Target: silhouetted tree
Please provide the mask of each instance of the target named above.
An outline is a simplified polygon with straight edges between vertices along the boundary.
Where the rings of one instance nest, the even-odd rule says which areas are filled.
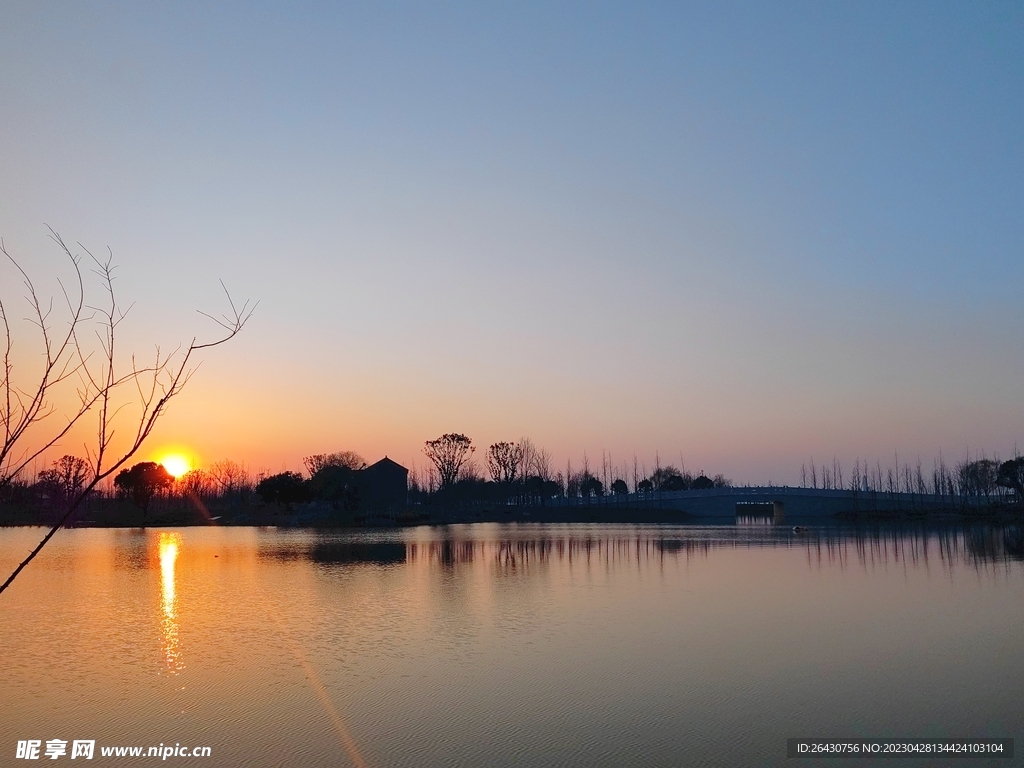
[[[628,494],[628,487],[625,481],[620,478],[613,481],[611,485],[611,490],[614,495],[621,495]]]
[[[525,476],[537,476],[546,481],[551,480],[553,475],[551,467],[551,453],[545,449],[537,446],[528,438],[522,437],[517,445],[518,449],[522,452],[521,474]]]
[[[200,469],[192,469],[177,479],[175,487],[180,495],[199,498],[204,498],[210,496],[214,493],[216,484],[212,477],[206,472]]]
[[[488,470],[494,482],[512,483],[519,477],[523,463],[524,455],[523,446],[507,442],[498,442],[490,446],[487,451],[486,458]]]
[[[425,454],[435,466],[439,475],[442,488],[453,486],[459,476],[460,471],[475,449],[470,438],[462,434],[454,433],[448,433],[434,440],[426,441],[424,449]]]
[[[230,496],[240,491],[247,491],[251,489],[252,483],[250,475],[243,465],[228,459],[214,462],[208,470],[208,476],[217,486],[221,494],[225,496]]]
[[[279,503],[289,507],[292,503],[301,502],[307,500],[309,493],[306,482],[299,473],[287,471],[263,479],[257,484],[255,489],[265,501]]]
[[[39,473],[39,482],[49,487],[60,500],[65,503],[74,498],[82,489],[89,475],[89,465],[84,459],[70,455],[65,455],[53,462],[53,468]]]
[[[649,478],[654,489],[660,491],[669,491],[686,490],[690,485],[684,478],[680,471],[670,464],[663,467],[659,467],[653,472]]]
[[[360,470],[366,466],[366,461],[362,456],[353,451],[340,451],[335,453],[315,454],[304,457],[303,462],[311,478],[324,468],[330,466],[342,467],[352,470]]]
[[[115,487],[124,495],[130,498],[142,511],[147,511],[154,496],[172,486],[174,478],[162,465],[154,462],[141,462],[128,469],[121,470],[116,476],[114,480]]]
[[[534,502],[539,501],[542,505],[550,498],[561,495],[561,487],[557,480],[553,480],[545,479],[538,475],[532,475],[523,479],[522,484],[523,492],[526,497]]]
[[[567,494],[571,497],[579,496],[584,498],[603,495],[603,483],[586,468],[582,471],[571,475],[567,485]]]
[[[359,471],[346,466],[327,464],[311,477],[307,484],[309,494],[311,498],[331,503],[334,507],[352,511],[356,510],[360,507]]]
[[[714,488],[715,486],[714,481],[702,473],[692,481],[691,488],[694,490],[700,490]]]
[[[1024,500],[1024,457],[1019,457],[1003,462],[999,467],[996,483],[1000,486],[1014,490],[1017,496],[1018,501]]]
[[[998,474],[1000,465],[995,461],[988,459],[982,459],[971,462],[966,461],[957,464],[957,473],[962,495],[989,497],[996,487]]]
[[[659,488],[660,491],[680,491],[689,489],[689,484],[681,474],[672,474],[662,479]]]

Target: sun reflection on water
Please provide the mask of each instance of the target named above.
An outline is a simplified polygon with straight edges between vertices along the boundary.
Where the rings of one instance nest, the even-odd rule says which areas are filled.
[[[179,647],[175,575],[175,566],[181,539],[180,533],[174,532],[160,532],[158,543],[161,575],[162,605],[161,625],[163,650],[167,669],[172,674],[177,674],[185,667]]]

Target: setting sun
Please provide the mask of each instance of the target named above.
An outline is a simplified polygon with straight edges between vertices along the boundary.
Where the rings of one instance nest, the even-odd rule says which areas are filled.
[[[186,473],[191,469],[191,463],[189,459],[180,454],[170,454],[160,459],[159,463],[173,476],[177,479]]]

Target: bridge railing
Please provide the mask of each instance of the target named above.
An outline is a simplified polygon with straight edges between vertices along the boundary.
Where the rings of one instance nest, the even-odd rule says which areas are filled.
[[[546,505],[560,507],[629,505],[658,507],[659,502],[676,502],[690,500],[733,497],[740,503],[764,503],[783,502],[787,499],[847,500],[851,502],[866,503],[885,508],[944,507],[958,506],[972,508],[982,507],[1003,501],[1003,497],[961,496],[921,493],[839,489],[820,489],[785,486],[742,486],[693,490],[665,491],[582,497],[556,497],[545,501]]]

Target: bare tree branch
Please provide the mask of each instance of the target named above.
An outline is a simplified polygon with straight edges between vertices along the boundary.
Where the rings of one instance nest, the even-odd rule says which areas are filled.
[[[133,354],[129,371],[120,375],[116,361],[116,330],[131,309],[120,311],[114,291],[114,267],[110,253],[104,262],[89,253],[106,298],[103,307],[87,307],[94,315],[87,315],[80,260],[72,254],[58,234],[50,228],[51,236],[72,263],[77,281],[77,293],[69,294],[61,283],[61,290],[70,311],[67,330],[55,339],[49,318],[52,307],[45,309],[28,274],[0,241],[0,251],[21,275],[32,314],[27,320],[37,329],[44,356],[44,367],[31,390],[23,395],[13,382],[13,336],[6,308],[0,302],[0,320],[3,324],[5,341],[3,371],[0,381],[0,417],[4,438],[0,451],[0,487],[8,483],[39,456],[57,443],[90,412],[97,415],[95,443],[87,448],[90,476],[70,498],[65,513],[1,586],[2,593],[73,514],[98,484],[116,472],[139,451],[174,397],[180,394],[196,370],[195,353],[224,344],[240,333],[256,308],[246,301],[239,311],[222,283],[231,311],[219,319],[202,312],[224,330],[210,341],[200,342],[194,337],[178,361],[180,348],[166,358],[157,347],[153,364],[139,367]],[[55,386],[75,375],[79,377],[77,408],[67,415],[64,425],[45,435],[36,448],[21,449],[27,432],[56,411],[47,401]],[[115,400],[125,385],[132,385],[137,393],[137,405],[141,408],[129,445],[111,456],[115,419],[126,405]],[[97,333],[102,359],[94,366],[91,362],[93,355],[84,349],[78,337],[82,324],[98,316],[102,327]],[[20,449],[20,458],[11,458]]]

